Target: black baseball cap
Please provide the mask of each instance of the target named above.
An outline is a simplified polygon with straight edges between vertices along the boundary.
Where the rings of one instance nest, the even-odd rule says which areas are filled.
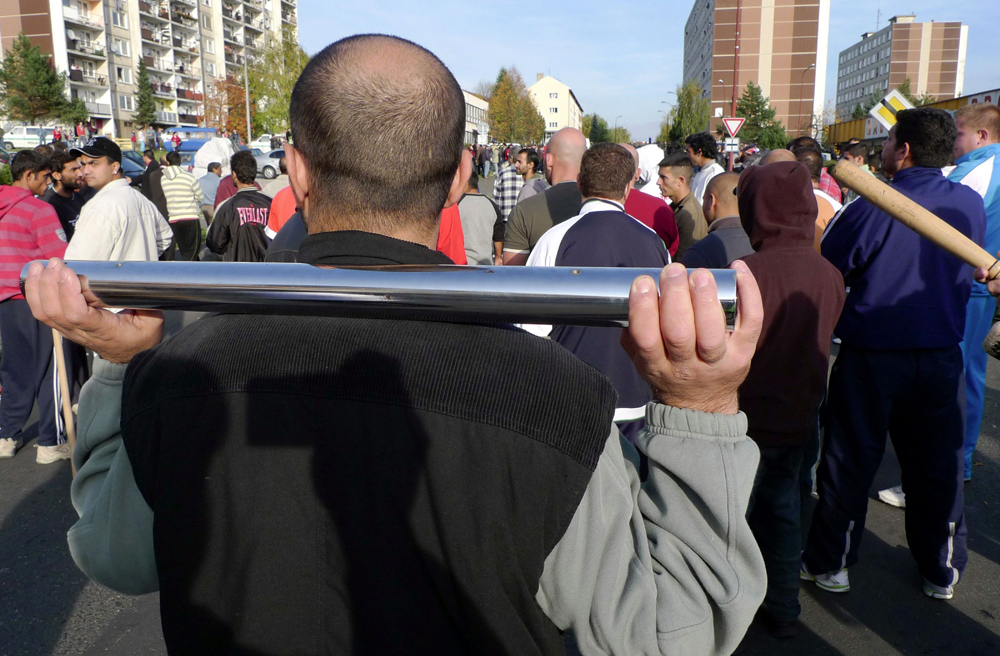
[[[87,140],[82,148],[71,149],[70,154],[76,157],[84,155],[91,157],[106,157],[120,164],[122,161],[122,152],[119,146],[113,141],[105,137],[95,137]]]

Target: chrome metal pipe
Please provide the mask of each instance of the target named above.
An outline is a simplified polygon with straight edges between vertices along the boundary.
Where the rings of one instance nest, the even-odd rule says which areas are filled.
[[[416,319],[466,322],[606,326],[627,326],[629,289],[636,276],[649,275],[658,282],[660,270],[635,268],[505,267],[473,267],[452,265],[324,268],[303,264],[184,262],[121,262],[71,261],[66,264],[84,279],[90,290],[108,307],[215,312]],[[734,327],[737,304],[735,270],[712,270],[729,327]],[[22,289],[28,267],[21,274]]]

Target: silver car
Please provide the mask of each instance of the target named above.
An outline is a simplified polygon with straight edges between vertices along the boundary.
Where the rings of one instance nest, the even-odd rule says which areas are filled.
[[[284,149],[277,149],[255,157],[257,164],[257,173],[267,179],[275,179],[280,173],[279,163],[281,158],[285,156]]]

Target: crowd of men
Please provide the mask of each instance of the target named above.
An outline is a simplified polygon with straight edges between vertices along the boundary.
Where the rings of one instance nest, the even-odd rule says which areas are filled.
[[[15,186],[0,189],[0,247],[18,242],[18,257],[1,259],[0,457],[14,457],[33,400],[43,405],[38,462],[72,456],[79,469],[71,495],[82,520],[69,532],[71,554],[88,577],[133,595],[160,589],[164,635],[170,653],[277,652],[438,653],[561,653],[567,641],[582,653],[731,654],[757,614],[777,638],[797,635],[800,580],[832,593],[849,592],[848,569],[858,561],[870,486],[890,436],[900,460],[908,544],[928,598],[951,600],[967,561],[962,494],[981,420],[986,357],[979,345],[992,320],[1000,286],[917,235],[863,199],[853,199],[829,176],[817,141],[802,136],[781,150],[742,153],[740,172],[724,171],[713,136],[690,134],[681,152],[588,141],[572,127],[557,132],[543,148],[463,147],[464,101],[454,77],[432,53],[396,37],[364,35],[337,41],[312,59],[295,86],[290,111],[295,147],[287,146],[280,185],[257,186],[254,157],[242,151],[198,181],[168,156],[166,169],[150,166],[140,192],[121,178],[119,147],[104,138],[50,159],[28,150],[14,158]],[[15,281],[23,265],[34,259],[102,260],[196,259],[204,207],[212,207],[207,245],[227,261],[298,261],[320,266],[443,264],[660,268],[660,283],[641,277],[631,287],[629,328],[478,325],[390,320],[224,315],[205,318],[163,343],[161,314],[97,309],[66,264],[32,265],[23,297]],[[1000,251],[1000,176],[991,165],[1000,147],[1000,108],[980,103],[949,113],[928,108],[900,111],[882,149],[880,172],[892,185],[992,252]],[[79,402],[81,432],[75,455],[65,449],[53,407],[50,326],[98,355]],[[727,332],[710,269],[736,268],[741,319]],[[400,176],[393,164],[414,150],[432,153],[417,176]],[[841,157],[867,168],[870,153],[861,144],[847,144]],[[803,501],[816,489],[819,505],[805,518]],[[492,199],[479,191],[494,168]],[[841,344],[828,381],[831,343]]]

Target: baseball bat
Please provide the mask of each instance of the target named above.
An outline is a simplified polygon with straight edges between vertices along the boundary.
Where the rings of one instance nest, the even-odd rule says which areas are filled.
[[[987,269],[989,279],[997,278],[1000,273],[1000,260],[943,220],[911,199],[846,160],[840,160],[831,172],[834,179],[855,192],[883,211],[930,241],[973,267]],[[994,324],[983,343],[984,350],[992,356],[1000,359],[1000,324]]]

